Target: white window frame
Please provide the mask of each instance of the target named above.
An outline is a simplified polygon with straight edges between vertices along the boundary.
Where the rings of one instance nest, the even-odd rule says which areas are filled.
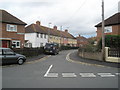
[[[14,40],[13,39],[12,44],[16,44],[15,45],[16,46],[11,48],[20,48],[20,41]],[[18,42],[19,44],[18,46],[17,44]]]
[[[17,32],[17,25],[7,24],[6,29],[6,31],[15,32]]]
[[[112,31],[112,26],[107,26],[106,25],[105,30],[104,32],[107,33],[111,33]]]

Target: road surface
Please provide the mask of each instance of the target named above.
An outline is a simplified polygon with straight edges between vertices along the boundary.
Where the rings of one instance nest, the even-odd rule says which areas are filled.
[[[4,66],[2,69],[2,88],[118,88],[118,76],[119,78],[118,68],[110,67],[101,65],[97,65],[87,64],[71,61],[70,56],[70,55],[75,53],[77,51],[73,50],[70,50],[66,51],[62,51],[57,55],[50,55],[46,57],[36,61],[28,62],[22,65],[18,65]],[[76,58],[73,54],[72,57]]]

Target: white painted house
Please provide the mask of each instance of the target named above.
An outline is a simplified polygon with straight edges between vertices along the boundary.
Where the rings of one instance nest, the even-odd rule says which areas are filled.
[[[38,21],[37,20],[36,24],[32,24],[26,27],[25,30],[25,47],[30,47],[34,48],[41,47],[45,46],[45,45],[48,41],[48,34],[46,33],[48,33],[45,29],[44,31],[44,27],[43,29],[41,25],[40,27],[40,22]]]

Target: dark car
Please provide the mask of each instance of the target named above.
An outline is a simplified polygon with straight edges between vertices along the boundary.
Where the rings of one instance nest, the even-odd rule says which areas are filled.
[[[17,64],[21,65],[26,61],[26,57],[23,55],[15,53],[14,51],[9,48],[0,48],[0,59],[2,59],[2,66],[3,64],[14,63],[19,63]]]
[[[55,55],[59,53],[59,44],[53,43],[46,43],[45,47],[44,48],[45,53],[54,54]]]

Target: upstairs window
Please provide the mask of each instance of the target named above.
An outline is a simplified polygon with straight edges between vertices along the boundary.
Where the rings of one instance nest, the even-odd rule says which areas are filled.
[[[15,25],[7,24],[7,31],[16,32],[17,32],[17,25]]]
[[[44,38],[46,39],[46,34],[44,34]]]
[[[41,34],[41,38],[43,38],[43,34]]]
[[[37,38],[39,38],[39,33],[36,34]]]

